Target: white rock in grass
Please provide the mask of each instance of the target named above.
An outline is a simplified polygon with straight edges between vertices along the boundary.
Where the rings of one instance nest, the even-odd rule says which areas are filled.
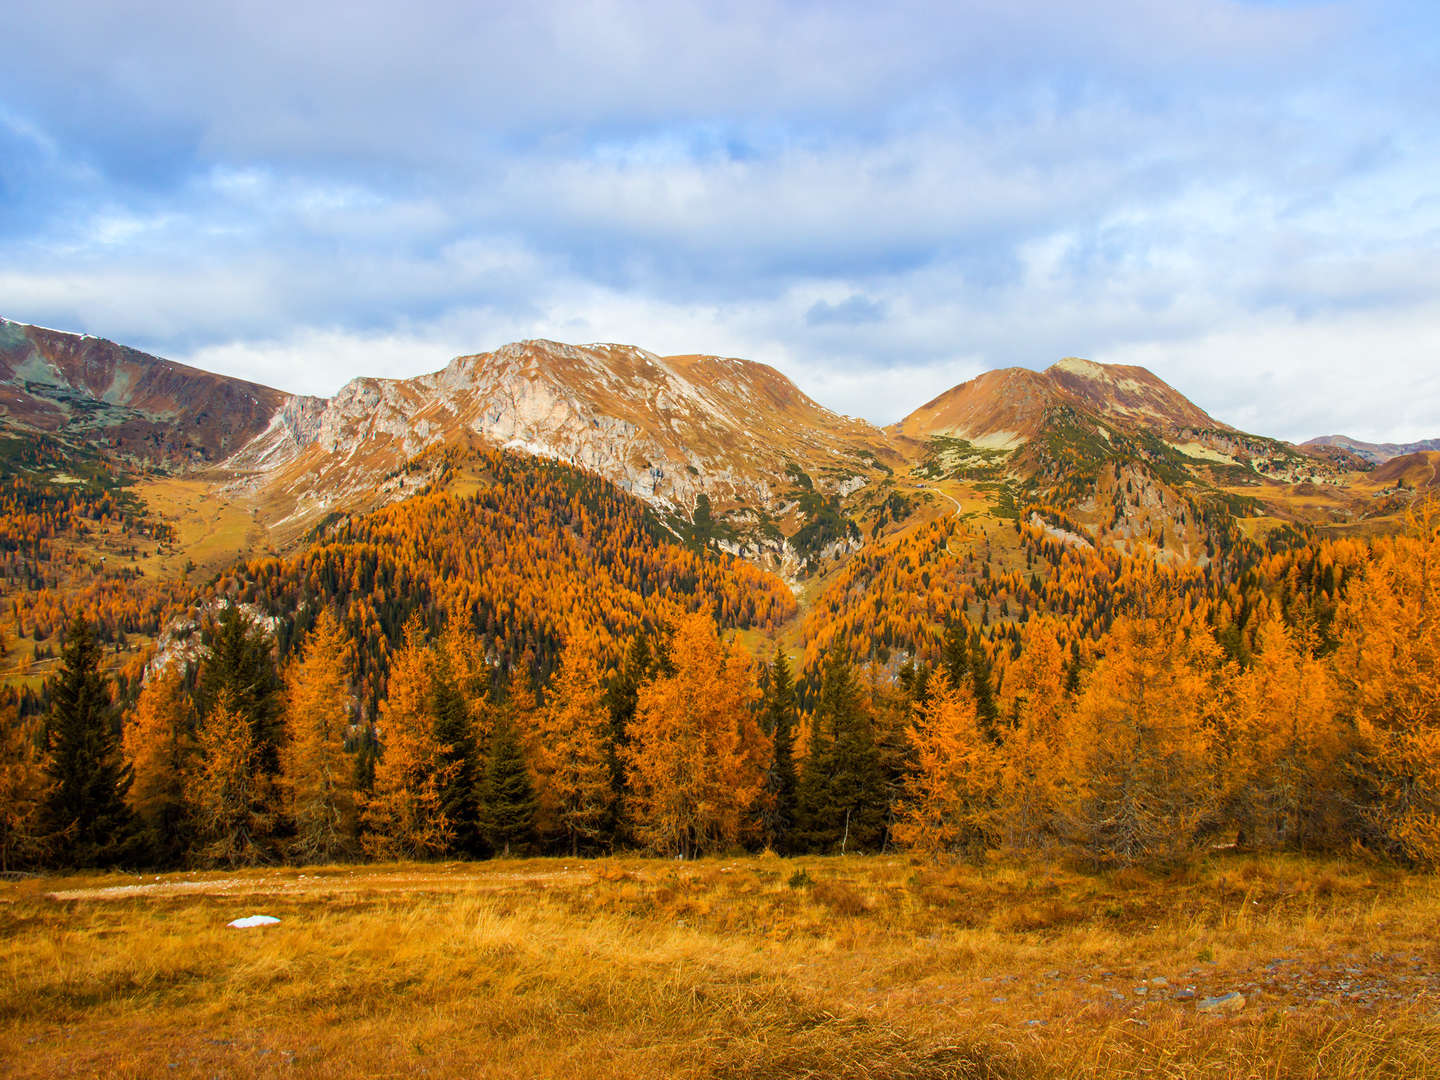
[[[242,929],[279,924],[280,920],[276,917],[261,915],[255,915],[234,920],[227,924],[228,927]]]

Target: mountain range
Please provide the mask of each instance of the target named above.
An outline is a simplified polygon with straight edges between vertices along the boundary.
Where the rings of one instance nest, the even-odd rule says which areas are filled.
[[[1277,528],[1306,526],[1337,530],[1380,527],[1403,509],[1411,492],[1434,483],[1430,457],[1440,443],[1382,447],[1334,436],[1298,446],[1238,430],[1212,417],[1148,370],[1066,358],[1043,371],[1007,368],[961,383],[886,428],[835,413],[807,397],[777,370],[755,361],[704,355],[660,356],[633,346],[525,341],[454,359],[440,371],[408,379],[355,378],[331,398],[305,397],[191,368],[100,339],[0,319],[0,436],[47,439],[71,456],[101,455],[131,471],[134,492],[181,527],[190,519],[246,521],[212,549],[216,559],[292,547],[322,521],[402,500],[435,480],[435,449],[459,445],[506,449],[578,465],[644,501],[673,534],[746,557],[795,581],[841,563],[871,540],[952,511],[983,519],[1012,517],[1027,505],[1061,508],[1092,542],[1152,551],[1161,560],[1203,564],[1220,521],[1259,537]]]

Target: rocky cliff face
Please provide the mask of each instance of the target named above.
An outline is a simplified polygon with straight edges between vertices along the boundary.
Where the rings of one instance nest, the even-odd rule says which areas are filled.
[[[254,440],[225,463],[249,489],[292,494],[302,516],[314,515],[380,485],[414,455],[462,436],[571,463],[596,472],[675,518],[690,519],[703,496],[717,516],[744,524],[787,513],[793,471],[804,473],[821,492],[843,498],[863,488],[900,456],[880,429],[824,410],[770,367],[743,360],[705,356],[664,357],[626,345],[573,346],[547,341],[525,341],[489,353],[458,357],[441,371],[407,380],[354,379],[326,404],[290,399]]]

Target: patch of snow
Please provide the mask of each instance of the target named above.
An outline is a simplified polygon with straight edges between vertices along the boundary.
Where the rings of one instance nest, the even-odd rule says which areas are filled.
[[[245,929],[279,924],[280,920],[276,917],[263,915],[254,915],[233,920],[226,925],[230,928]]]

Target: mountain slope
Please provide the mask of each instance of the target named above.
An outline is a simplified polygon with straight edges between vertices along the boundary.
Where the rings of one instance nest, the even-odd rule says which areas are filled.
[[[525,341],[487,353],[458,357],[440,372],[404,380],[354,379],[322,407],[291,403],[264,432],[225,463],[240,489],[263,501],[274,519],[294,527],[335,509],[346,509],[388,484],[404,484],[396,472],[424,449],[468,441],[524,451],[588,469],[644,499],[675,524],[695,522],[697,513],[713,521],[734,549],[795,562],[783,539],[804,522],[776,523],[798,512],[798,485],[841,500],[882,478],[903,460],[880,429],[822,408],[772,368],[750,361],[710,356],[662,357],[634,347]]]
[[[0,319],[0,421],[10,431],[54,433],[79,449],[102,447],[125,459],[149,464],[194,466],[218,462],[240,449],[266,428],[290,396],[272,388],[195,369],[99,339]]]

